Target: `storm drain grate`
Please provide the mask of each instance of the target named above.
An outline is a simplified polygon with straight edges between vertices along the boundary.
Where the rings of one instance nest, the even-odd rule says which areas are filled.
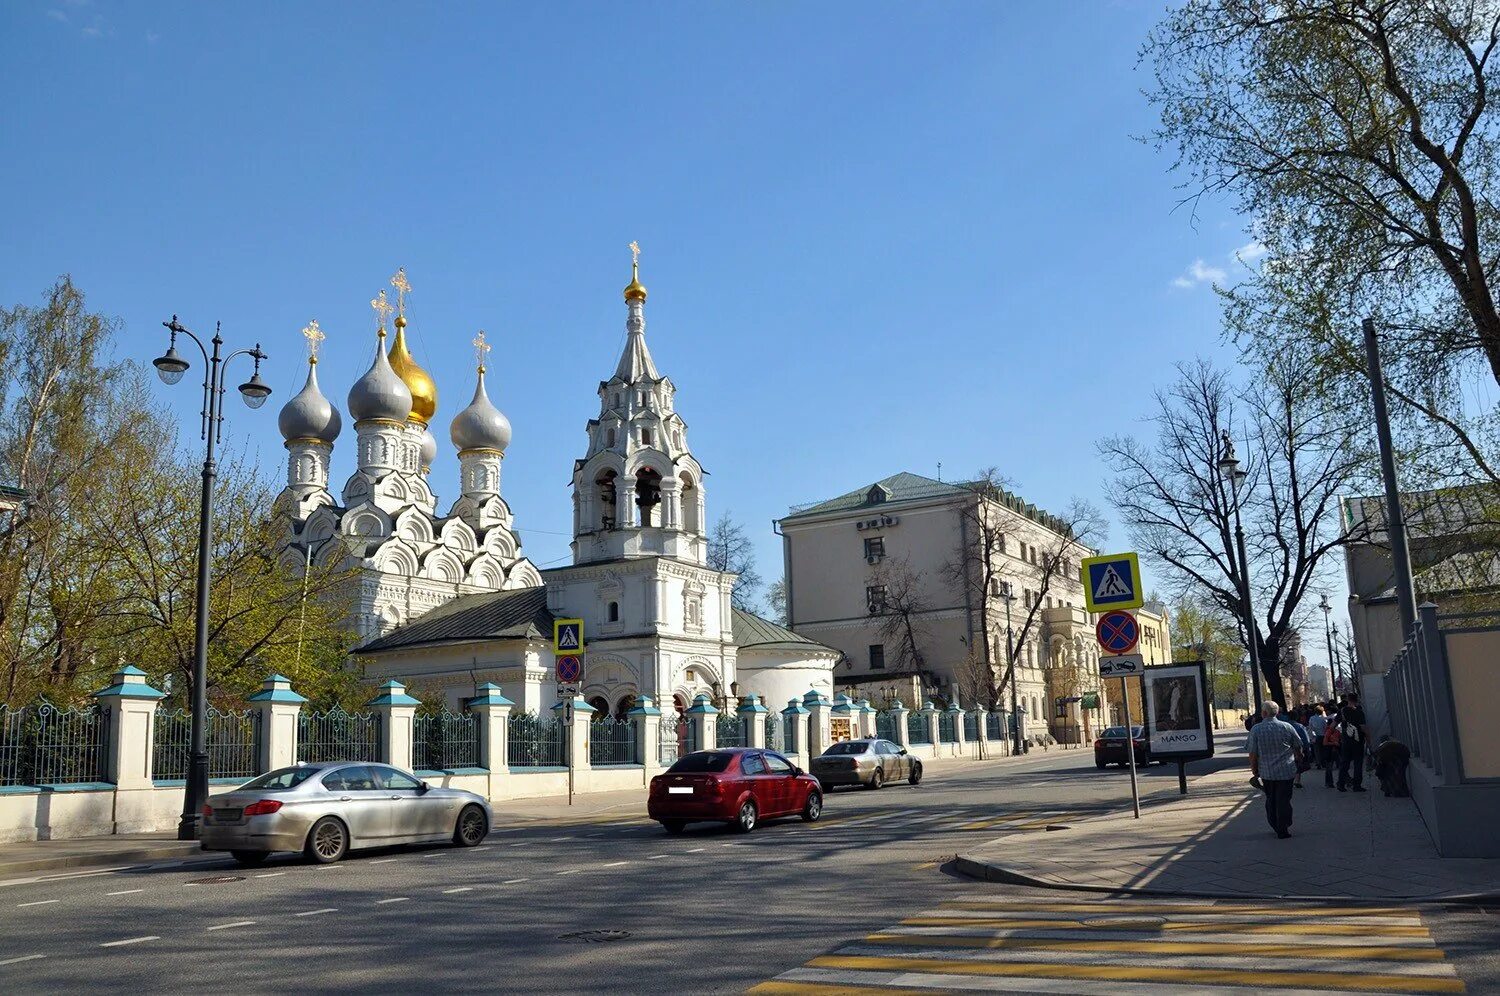
[[[222,875],[190,880],[188,884],[199,885],[210,884],[208,885],[225,884],[242,881],[244,880],[244,876]]]
[[[579,941],[585,943],[605,943],[625,940],[631,937],[631,932],[623,930],[601,929],[592,929],[565,933],[558,936],[564,940]]]
[[[1164,926],[1167,921],[1165,917],[1155,916],[1138,916],[1123,915],[1119,916],[1105,916],[1080,920],[1085,926],[1107,928],[1155,928]]]

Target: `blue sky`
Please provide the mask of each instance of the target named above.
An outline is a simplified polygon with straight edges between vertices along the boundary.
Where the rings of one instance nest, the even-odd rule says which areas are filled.
[[[1223,203],[1181,211],[1168,160],[1134,138],[1152,125],[1135,54],[1161,3],[1094,3],[180,4],[61,0],[0,6],[8,155],[0,157],[0,182],[11,194],[0,252],[0,301],[34,301],[58,274],[70,271],[97,308],[124,320],[126,350],[145,360],[163,349],[161,322],[175,312],[199,330],[221,319],[231,344],[264,343],[276,396],[261,412],[232,411],[234,434],[279,479],[282,457],[274,412],[303,380],[302,326],[317,317],[328,336],[319,378],[338,405],[373,349],[370,299],[400,264],[410,273],[413,350],[438,381],[441,454],[432,476],[444,506],[456,496],[456,465],[445,426],[472,393],[472,337],[482,327],[492,341],[490,393],[516,427],[503,482],[530,557],[546,566],[567,557],[570,468],[622,343],[630,240],[642,243],[649,341],[707,470],[711,517],[728,509],[754,533],[764,576],[780,576],[781,550],[769,522],[792,505],[830,497],[901,470],[951,477],[996,464],[1030,501],[1060,509],[1076,494],[1106,506],[1096,438],[1137,428],[1176,358],[1223,353],[1210,281],[1233,275],[1247,226]],[[158,390],[191,425],[195,390]],[[349,429],[335,454],[336,483],[353,469]]]

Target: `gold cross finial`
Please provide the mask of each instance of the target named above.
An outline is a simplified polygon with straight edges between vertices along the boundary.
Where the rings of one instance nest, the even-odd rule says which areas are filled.
[[[483,374],[486,369],[485,359],[486,355],[492,348],[485,340],[486,333],[480,329],[472,343],[475,348],[478,371]]]
[[[638,269],[639,258],[641,250],[637,241],[632,241],[629,245],[632,255],[633,272]]]
[[[398,316],[404,316],[404,295],[410,292],[411,288],[403,267],[399,267],[389,283],[398,291],[398,302],[397,306]]]
[[[386,320],[393,307],[388,303],[386,293],[383,289],[378,292],[376,297],[371,300],[370,304],[377,316],[377,321],[380,332],[384,333]]]
[[[309,355],[309,363],[317,364],[317,356],[321,341],[327,337],[321,330],[317,320],[313,318],[307,326],[303,328],[301,333],[308,343]]]

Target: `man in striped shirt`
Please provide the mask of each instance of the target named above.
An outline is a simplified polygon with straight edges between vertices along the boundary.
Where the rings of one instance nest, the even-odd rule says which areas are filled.
[[[1258,777],[1266,794],[1266,808],[1268,821],[1279,838],[1288,838],[1293,817],[1292,808],[1293,782],[1297,773],[1297,760],[1301,747],[1301,739],[1291,725],[1278,717],[1279,707],[1276,702],[1267,700],[1262,707],[1263,720],[1251,729],[1246,743],[1252,775]]]

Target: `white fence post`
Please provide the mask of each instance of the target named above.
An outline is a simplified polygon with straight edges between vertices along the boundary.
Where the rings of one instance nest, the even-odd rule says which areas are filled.
[[[365,705],[380,715],[381,735],[380,757],[384,762],[401,769],[413,770],[413,744],[415,708],[421,704],[420,700],[405,693],[406,685],[392,678],[381,686],[381,693]]]
[[[280,674],[272,674],[263,681],[261,690],[251,695],[248,700],[258,714],[259,737],[257,747],[257,764],[259,773],[263,773],[295,764],[297,756],[299,721],[300,712],[307,699],[292,690],[290,679]]]

